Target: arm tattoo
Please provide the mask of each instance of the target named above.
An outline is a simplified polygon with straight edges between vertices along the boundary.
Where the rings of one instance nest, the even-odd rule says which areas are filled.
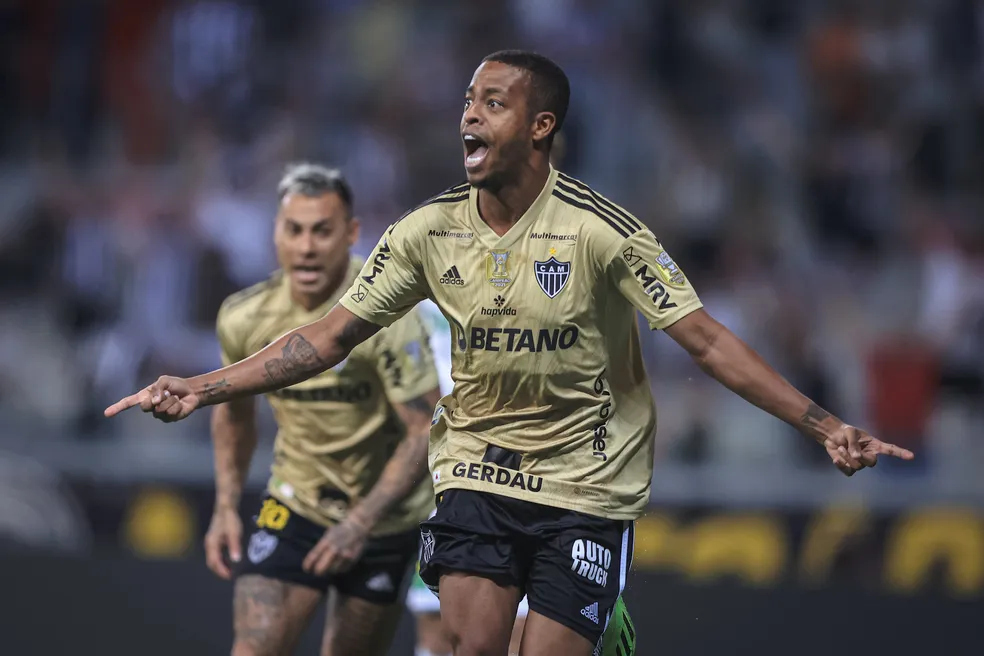
[[[299,334],[294,334],[288,340],[282,351],[283,357],[265,361],[266,378],[276,384],[292,383],[299,374],[318,372],[327,368],[312,344]]]
[[[336,339],[336,343],[343,349],[348,352],[370,337],[378,331],[380,327],[364,320],[358,317],[352,317],[343,327]]]
[[[804,426],[810,428],[818,428],[822,422],[831,417],[830,413],[821,408],[815,403],[811,402],[805,414],[800,419],[800,423]]]
[[[225,378],[218,381],[210,383],[205,383],[202,390],[202,393],[205,397],[210,399],[222,394],[222,389],[230,386],[230,385]]]

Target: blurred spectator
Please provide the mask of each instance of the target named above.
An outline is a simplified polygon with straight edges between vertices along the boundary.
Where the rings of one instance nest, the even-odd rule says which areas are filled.
[[[984,238],[979,217],[984,179],[984,57],[981,4],[968,0],[887,2],[726,0],[442,2],[378,0],[177,0],[56,2],[17,0],[0,4],[0,187],[7,201],[0,210],[0,417],[36,417],[71,430],[128,434],[137,421],[110,426],[98,417],[104,402],[161,372],[192,373],[218,364],[212,321],[223,296],[267,276],[276,265],[270,245],[276,176],[291,159],[317,159],[342,168],[353,184],[363,253],[404,209],[461,180],[460,100],[478,58],[498,47],[532,47],[562,63],[574,84],[563,168],[623,203],[651,227],[693,280],[708,308],[822,405],[893,440],[931,452],[928,471],[971,482],[984,453]],[[761,477],[778,458],[802,467],[826,466],[824,453],[706,379],[670,340],[644,331],[643,345],[661,412],[656,456],[668,463],[725,464]]]

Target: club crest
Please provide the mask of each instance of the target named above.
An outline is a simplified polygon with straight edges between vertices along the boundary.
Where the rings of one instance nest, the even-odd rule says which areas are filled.
[[[537,283],[542,291],[550,298],[556,297],[564,288],[569,280],[571,269],[571,262],[559,262],[555,257],[551,257],[550,259],[544,262],[534,261],[534,271]]]
[[[250,561],[255,564],[264,560],[270,556],[276,548],[279,541],[277,536],[263,531],[258,531],[251,536],[248,547],[247,554]]]

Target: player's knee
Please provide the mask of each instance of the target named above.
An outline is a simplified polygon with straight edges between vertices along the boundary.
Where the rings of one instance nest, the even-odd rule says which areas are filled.
[[[509,629],[504,632],[486,624],[478,623],[472,626],[464,628],[453,627],[449,629],[448,634],[454,656],[501,656],[508,648],[510,633]]]

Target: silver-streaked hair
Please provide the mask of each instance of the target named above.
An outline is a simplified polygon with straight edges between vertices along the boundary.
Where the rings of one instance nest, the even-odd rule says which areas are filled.
[[[308,162],[289,164],[277,186],[278,199],[282,200],[290,194],[300,194],[304,196],[313,198],[329,193],[337,193],[351,214],[353,199],[353,195],[350,185],[339,170]]]

